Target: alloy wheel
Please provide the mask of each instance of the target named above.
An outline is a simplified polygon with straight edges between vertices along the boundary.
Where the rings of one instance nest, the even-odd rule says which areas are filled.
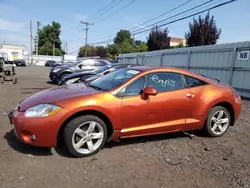
[[[99,148],[99,147],[102,143],[104,138],[104,131],[101,125],[98,123],[94,121],[88,121],[78,126],[75,130],[72,137],[72,144],[75,150],[80,153],[83,154],[88,154],[92,153]]]
[[[220,135],[224,133],[227,129],[229,125],[229,117],[228,113],[223,110],[219,110],[215,112],[212,116],[210,123],[211,131],[216,135]]]

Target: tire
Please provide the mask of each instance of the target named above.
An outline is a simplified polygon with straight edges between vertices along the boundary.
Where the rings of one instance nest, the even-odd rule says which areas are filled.
[[[61,76],[59,81],[58,82],[63,79],[63,78],[69,74],[70,73],[63,73]]]
[[[77,157],[87,157],[95,154],[98,153],[105,143],[107,139],[107,128],[104,122],[99,118],[95,116],[91,115],[85,115],[76,118],[72,120],[66,125],[64,129],[63,136],[64,142],[67,150],[72,156]],[[91,132],[91,125],[94,125],[95,128]],[[92,147],[88,147],[92,144]],[[97,137],[95,138],[92,137]]]
[[[203,129],[206,134],[211,137],[219,137],[225,134],[225,133],[228,129],[231,123],[231,116],[228,110],[225,108],[221,106],[214,106],[209,112],[204,126]],[[222,114],[223,111],[223,114],[221,118],[219,118],[219,115]],[[228,119],[226,124],[226,119]]]

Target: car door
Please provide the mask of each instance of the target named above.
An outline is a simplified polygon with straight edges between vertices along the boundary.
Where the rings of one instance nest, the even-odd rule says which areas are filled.
[[[167,72],[157,72],[146,75],[146,81],[143,87],[154,87],[159,93],[155,96],[149,96],[147,100],[142,99],[139,91],[131,92],[131,87],[136,88],[137,87],[132,85],[125,88],[125,92],[124,96],[122,100],[121,119],[122,130],[121,131],[121,137],[126,137],[142,135],[155,134],[159,133],[170,132],[180,130],[185,126],[185,119],[189,116],[189,112],[191,107],[187,94],[189,93],[189,89],[185,87],[183,75],[177,73]],[[142,88],[141,84],[140,87]]]
[[[190,99],[190,101],[192,108],[190,108],[190,114],[188,118],[186,120],[186,125],[185,129],[187,130],[196,129],[200,129],[204,125],[206,118],[206,114],[202,114],[203,110],[201,110],[200,105],[203,101],[203,93],[205,92],[207,83],[204,81],[197,78],[195,78],[191,76],[185,75],[186,83],[186,84],[189,89],[192,96]]]
[[[93,59],[87,59],[85,60],[84,60],[76,66],[75,67],[76,72],[89,71],[90,71],[94,70],[94,66],[95,62]]]

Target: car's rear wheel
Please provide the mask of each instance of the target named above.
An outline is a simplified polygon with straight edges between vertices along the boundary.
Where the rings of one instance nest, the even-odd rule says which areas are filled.
[[[64,140],[66,147],[70,154],[76,157],[85,157],[93,155],[99,152],[100,149],[102,148],[106,141],[107,137],[107,129],[105,123],[99,118],[95,116],[91,115],[84,115],[86,116],[81,116],[74,119],[69,122],[66,126],[64,130]]]
[[[218,137],[223,135],[228,129],[231,122],[231,117],[229,111],[225,108],[221,106],[214,106],[209,112],[206,122],[204,126],[204,130],[209,136],[214,137]]]

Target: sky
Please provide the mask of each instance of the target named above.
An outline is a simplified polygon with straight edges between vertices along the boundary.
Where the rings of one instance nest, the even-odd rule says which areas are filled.
[[[120,29],[128,29],[144,27],[162,19],[168,18],[188,9],[198,5],[209,0],[193,0],[181,7],[155,20],[144,25],[139,25],[186,2],[188,0],[0,0],[0,43],[17,44],[25,45],[30,52],[30,36],[29,32],[30,28],[30,20],[32,20],[32,28],[33,36],[36,36],[36,24],[38,20],[42,27],[54,21],[58,22],[62,25],[61,32],[61,39],[64,45],[67,41],[68,49],[68,53],[76,53],[80,46],[84,45],[85,39],[85,25],[79,23],[86,20],[95,24],[89,28],[89,32],[88,43],[93,43],[103,41],[114,37]],[[222,31],[220,38],[218,43],[229,43],[250,40],[250,0],[239,0],[209,12],[214,16],[217,25]],[[188,23],[194,19],[192,17],[166,26],[169,31],[169,35],[173,37],[184,37],[188,29]],[[194,10],[168,20],[167,22],[200,11],[209,7],[229,0],[213,0],[212,2]],[[149,32],[146,32],[139,35],[135,35],[135,40],[146,40]],[[113,1],[113,3],[107,7],[108,4]],[[202,13],[201,16],[203,16],[207,13]],[[101,11],[106,5],[106,9]]]

